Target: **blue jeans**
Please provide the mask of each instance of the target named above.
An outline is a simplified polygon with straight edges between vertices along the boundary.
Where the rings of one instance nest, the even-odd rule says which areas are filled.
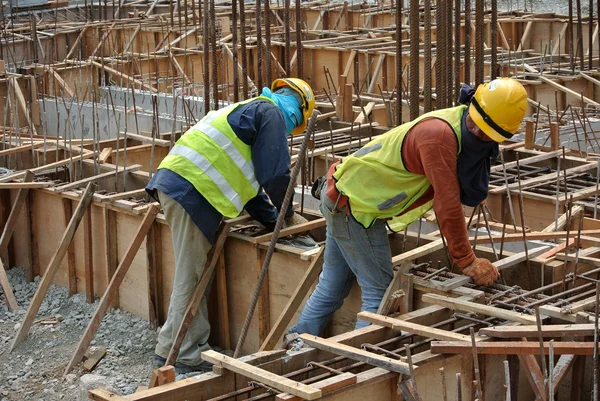
[[[321,197],[320,209],[326,220],[326,240],[323,269],[316,287],[306,304],[295,327],[291,328],[289,332],[306,333],[319,336],[334,312],[340,308],[351,289],[355,276],[363,294],[361,311],[376,312],[385,292],[393,277],[391,253],[385,222],[378,220],[367,230],[352,217],[347,215],[345,208],[335,208],[335,203],[330,200],[325,193],[325,185]],[[367,321],[357,320],[356,329],[370,325]]]

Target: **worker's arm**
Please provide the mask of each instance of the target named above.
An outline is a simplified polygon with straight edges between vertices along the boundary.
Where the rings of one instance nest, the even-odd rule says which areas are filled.
[[[456,136],[448,124],[438,119],[429,119],[415,125],[405,140],[409,139],[403,146],[403,159],[407,159],[406,167],[410,171],[425,174],[432,185],[434,192],[433,197],[435,210],[441,231],[447,241],[450,254],[455,262],[461,269],[467,267],[476,259],[469,242],[463,210],[460,200],[460,189],[457,175],[456,160],[458,145]]]
[[[287,146],[287,138],[285,130],[285,123],[282,112],[271,102],[261,100],[252,102],[239,108],[228,116],[228,121],[240,139],[252,147],[252,160],[257,180],[263,189],[258,195],[247,203],[245,207],[251,216],[267,227],[274,227],[277,216],[277,212],[281,207],[290,178],[290,158]],[[293,215],[293,209],[291,203],[286,215]]]

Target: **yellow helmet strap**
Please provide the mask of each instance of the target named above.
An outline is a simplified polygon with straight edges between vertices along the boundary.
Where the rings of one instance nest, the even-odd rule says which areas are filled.
[[[493,129],[499,134],[503,136],[504,138],[508,139],[512,138],[513,134],[505,130],[495,123],[492,119],[483,109],[479,104],[474,96],[471,101],[471,102],[484,121]]]

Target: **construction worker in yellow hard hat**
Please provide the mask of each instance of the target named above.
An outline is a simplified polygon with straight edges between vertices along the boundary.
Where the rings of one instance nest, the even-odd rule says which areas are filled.
[[[313,193],[320,193],[321,210],[327,222],[324,263],[317,287],[307,302],[296,325],[286,337],[284,343],[292,348],[302,345],[297,333],[320,334],[331,316],[342,304],[356,278],[361,288],[362,311],[376,312],[393,277],[391,254],[386,226],[395,231],[402,230],[433,207],[454,263],[478,285],[491,285],[499,276],[496,267],[486,259],[476,257],[470,245],[462,205],[477,206],[487,197],[490,172],[490,158],[498,156],[498,143],[510,138],[519,128],[528,106],[527,93],[517,80],[500,78],[479,86],[476,91],[466,85],[463,86],[458,106],[427,113],[374,139],[353,154],[331,166],[327,178],[320,191],[316,188]],[[367,326],[367,322],[358,320],[356,328]]]
[[[175,339],[187,305],[195,286],[203,271],[209,251],[214,244],[217,230],[222,219],[237,217],[244,209],[256,220],[270,230],[274,228],[279,213],[285,213],[287,226],[307,222],[305,218],[295,213],[292,207],[285,211],[280,210],[290,178],[290,159],[287,136],[303,132],[315,105],[313,90],[305,81],[295,78],[276,79],[270,88],[264,88],[260,96],[210,112],[180,138],[159,166],[146,188],[149,193],[160,202],[172,234],[176,265],[173,288],[166,322],[160,330],[155,351],[155,365],[163,365]],[[181,346],[175,368],[179,374],[195,371],[208,371],[212,365],[201,360],[200,353],[211,348],[208,344],[210,330],[205,299],[203,299],[196,316],[192,322]]]

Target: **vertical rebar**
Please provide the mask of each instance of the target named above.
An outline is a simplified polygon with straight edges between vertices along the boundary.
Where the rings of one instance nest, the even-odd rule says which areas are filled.
[[[238,19],[237,4],[238,0],[232,0],[232,15],[231,20],[232,28],[231,26],[232,36],[232,50],[233,58],[232,56],[233,72],[233,98],[234,102],[239,102],[239,79],[238,56]]]
[[[296,59],[297,73],[297,77],[303,79],[303,69],[302,46],[302,15],[301,0],[296,0],[296,7],[295,11],[296,19]]]
[[[454,31],[455,38],[454,49],[454,90],[453,101],[456,103],[460,89],[461,78],[460,77],[461,55],[461,6],[462,0],[455,0],[454,9],[455,22]]]
[[[577,24],[577,52],[580,58],[580,71],[585,69],[584,61],[585,57],[583,53],[583,34],[582,17],[581,4],[581,0],[576,0]]]
[[[498,12],[497,5],[497,0],[491,0],[491,41],[490,39],[491,52],[490,80],[494,80],[497,75],[497,23]]]
[[[569,54],[570,68],[573,73],[575,68],[574,59],[574,49],[573,42],[574,38],[573,31],[573,0],[568,0],[568,38]]]
[[[435,67],[436,75],[436,109],[440,109],[445,108],[445,102],[446,98],[445,93],[445,76],[443,71],[444,67],[445,53],[445,40],[443,30],[444,7],[442,3],[443,0],[437,0],[435,12],[436,14],[436,69]]]
[[[257,44],[257,71],[256,84],[260,92],[263,86],[263,55],[262,28],[262,0],[256,0],[256,26],[257,32],[256,36]]]
[[[204,56],[203,65],[204,69],[203,73],[204,77],[203,89],[204,103],[204,113],[207,114],[210,109],[210,75],[209,68],[210,70],[209,58],[210,54],[209,47],[209,40],[210,36],[209,31],[209,0],[203,0],[204,15],[203,26],[203,58]]]
[[[453,55],[452,51],[453,47],[453,0],[445,0],[446,4],[446,52],[446,63],[445,61],[446,69],[446,107],[452,106],[453,92]]]
[[[476,31],[475,42],[475,87],[484,82],[484,0],[476,0],[475,8],[476,14],[475,27]]]
[[[424,0],[424,83],[423,87],[424,91],[424,100],[423,104],[425,113],[426,113],[432,110],[432,99],[431,97],[432,93],[431,88],[432,84],[431,79],[431,58],[432,54],[431,37],[431,0]]]
[[[242,85],[243,89],[242,98],[244,101],[248,96],[249,92],[248,73],[247,49],[246,30],[245,0],[239,0],[239,9],[240,31],[240,38],[242,61]]]
[[[464,30],[465,35],[464,40],[464,82],[470,85],[471,83],[470,59],[471,35],[471,6],[470,0],[464,0],[465,14],[464,23],[465,27]]]
[[[284,57],[286,73],[286,76],[289,77],[291,76],[291,52],[290,45],[291,40],[290,25],[290,0],[284,0],[284,28],[285,50]]]
[[[589,0],[588,11],[589,15],[588,20],[588,69],[591,70],[593,65],[593,32],[594,28],[593,19],[594,13],[593,0]]]
[[[410,0],[410,51],[410,119],[413,120],[419,116],[419,68],[419,53],[419,0]]]
[[[215,0],[210,0],[210,9],[211,33],[212,67],[212,71],[213,95],[213,110],[219,110],[218,97],[219,82],[218,75],[218,52],[216,46],[217,26],[216,22],[215,7]]]
[[[402,70],[402,6],[403,0],[401,0],[396,3],[395,17],[396,27],[396,53],[395,57],[396,73],[396,125],[400,125],[402,122],[402,95],[403,91]]]
[[[265,36],[266,66],[266,76],[267,86],[270,86],[272,82],[272,71],[271,48],[271,17],[270,0],[265,0]],[[259,90],[263,89],[259,87]]]

